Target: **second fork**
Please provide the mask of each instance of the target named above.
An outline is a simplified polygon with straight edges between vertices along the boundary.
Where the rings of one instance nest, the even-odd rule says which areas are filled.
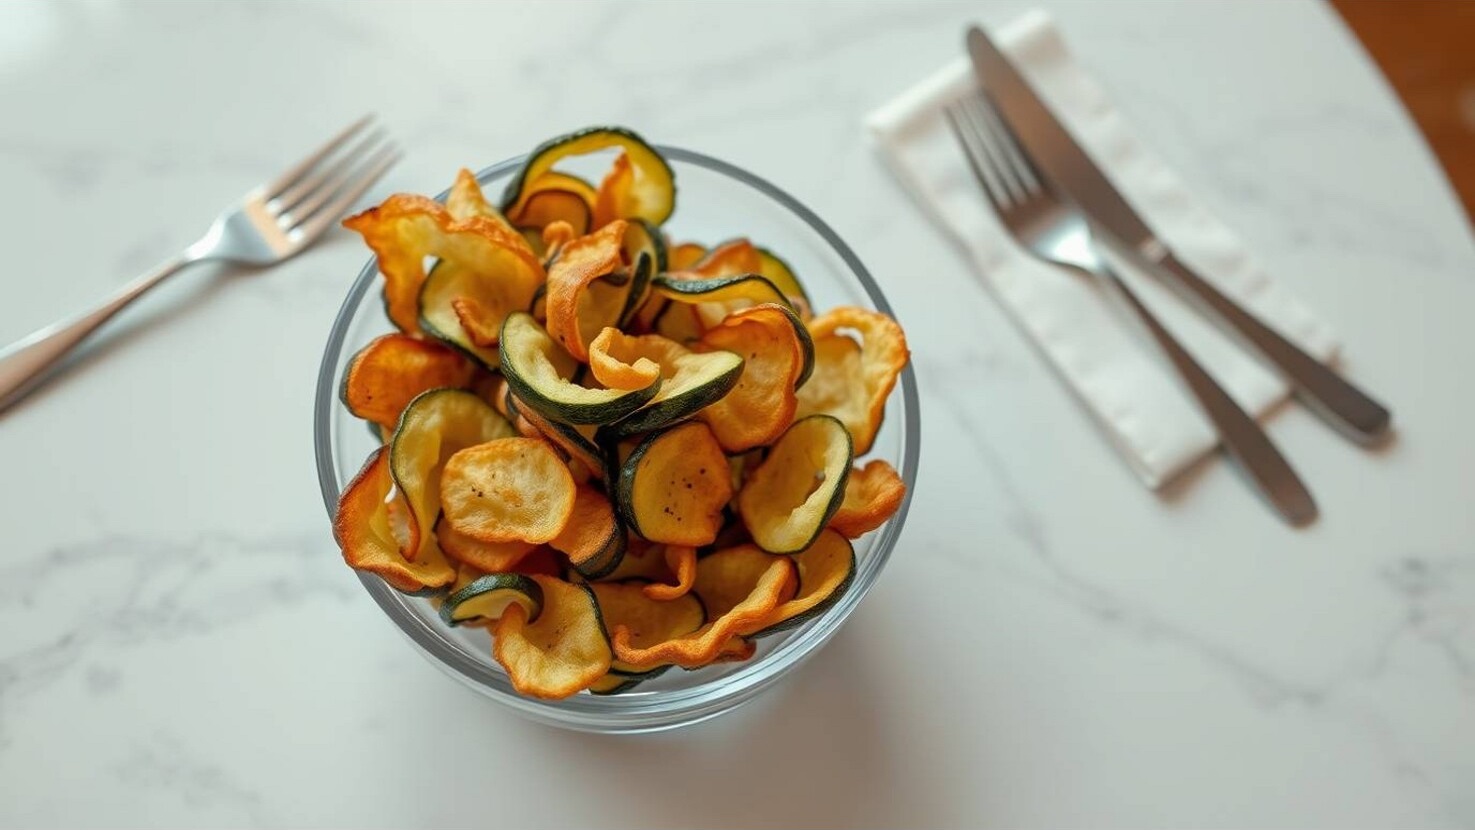
[[[1276,510],[1293,526],[1308,523],[1318,514],[1315,502],[1304,483],[1254,419],[1244,411],[1169,332],[1102,257],[1088,217],[1078,206],[1051,188],[981,94],[959,100],[947,108],[946,115],[978,181],[1004,225],[1020,244],[1041,260],[1103,280],[1119,294],[1138,317],[1216,429],[1225,448]]]

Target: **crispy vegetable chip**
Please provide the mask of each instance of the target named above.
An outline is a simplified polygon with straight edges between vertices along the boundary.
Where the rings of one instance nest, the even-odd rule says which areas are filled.
[[[359,417],[392,429],[409,402],[422,393],[435,388],[465,386],[471,382],[475,369],[472,363],[456,351],[441,344],[395,333],[381,336],[372,341],[354,357],[345,376],[341,396],[351,412]]]
[[[693,596],[680,596],[667,601],[657,601],[648,596],[643,586],[637,583],[592,583],[591,587],[598,602],[601,615],[608,630],[626,629],[632,648],[645,648],[691,634],[704,624],[706,617],[702,604]],[[626,675],[645,675],[660,667],[637,667],[615,659],[611,665],[611,672]]]
[[[481,217],[492,220],[508,232],[509,242],[515,234],[515,229],[500,212],[487,201],[477,178],[469,169],[461,168],[448,194],[445,205],[447,211],[454,220],[461,221],[476,217]]]
[[[441,500],[447,522],[455,530],[479,540],[489,542],[523,541],[542,544],[556,538],[566,525],[575,504],[576,489],[568,469],[546,442],[521,436],[494,440],[461,450],[447,461],[441,477]]]
[[[830,521],[830,527],[849,539],[855,539],[879,527],[898,510],[905,496],[906,488],[896,471],[887,461],[876,459],[867,463],[864,468],[857,467],[852,470],[848,479],[842,504]]]
[[[530,577],[542,591],[542,611],[531,620],[521,604],[508,604],[494,628],[494,656],[505,669],[515,689],[522,694],[545,699],[558,699],[567,697],[589,686],[609,671],[612,655],[593,593],[585,586],[575,585],[550,577],[538,575]]]
[[[544,281],[543,269],[522,238],[494,220],[480,215],[457,221],[443,205],[424,197],[397,193],[378,206],[344,220],[344,226],[361,234],[376,256],[385,281],[385,299],[390,318],[403,332],[419,332],[419,294],[426,280],[425,260],[433,256],[483,278],[489,290],[495,289],[506,308],[527,308],[538,285]]]
[[[572,512],[563,530],[549,542],[550,546],[566,554],[571,564],[578,568],[614,548],[624,544],[625,529],[617,521],[613,507],[603,493],[593,487],[582,486],[577,488]]]
[[[610,223],[594,233],[571,240],[561,247],[558,256],[549,267],[547,296],[548,334],[579,362],[588,362],[587,344],[597,332],[580,332],[578,315],[580,298],[593,281],[615,272],[624,266],[623,240],[626,230],[626,222],[617,221]]]
[[[345,489],[340,498],[334,524],[334,534],[346,561],[352,568],[376,574],[397,590],[414,593],[449,585],[456,579],[457,571],[434,546],[415,562],[405,559],[391,526],[386,500],[394,485],[390,472],[388,448],[380,448],[371,455],[360,472]]]
[[[794,565],[787,557],[769,557],[765,569],[749,584],[743,599],[725,610],[720,616],[708,607],[708,622],[691,634],[641,648],[634,644],[632,633],[625,627],[613,626],[611,640],[616,658],[636,669],[648,669],[670,664],[691,668],[706,665],[718,657],[733,637],[762,628],[794,578]],[[745,579],[753,575],[750,569],[729,568],[724,556],[720,550],[699,561],[696,592],[700,592],[705,579],[713,596],[730,597],[742,591],[742,587],[729,581],[740,577]],[[703,605],[709,601],[703,596]]]
[[[856,562],[853,547],[844,537],[832,530],[826,530],[805,550],[793,556],[798,578],[796,594],[776,607],[760,634],[765,634],[794,627],[816,617],[833,605],[848,587],[856,573]]]
[[[614,161],[599,187],[594,201],[593,220],[595,228],[601,228],[610,222],[637,215],[630,205],[631,191],[635,183],[635,172],[627,153],[622,152]]]
[[[484,572],[491,573],[517,570],[521,563],[539,546],[520,540],[501,542],[485,542],[459,532],[442,517],[435,525],[436,537],[440,547],[446,555],[457,562],[474,567]]]
[[[621,468],[617,502],[628,526],[647,540],[679,545],[699,546],[712,542],[720,526],[722,509],[731,497],[730,474],[726,459],[707,426],[699,422],[687,422],[651,436],[639,445]]]
[[[733,312],[703,336],[698,349],[720,349],[740,355],[744,361],[742,373],[734,387],[721,399],[702,410],[699,415],[710,427],[725,451],[735,453],[768,444],[777,439],[793,421],[799,403],[795,388],[804,371],[808,333],[791,310],[776,304],[763,304]]]
[[[642,587],[646,596],[653,600],[670,601],[683,596],[690,592],[695,583],[697,559],[696,548],[677,545],[666,545],[663,556],[666,569],[673,575],[674,583],[655,582]]]
[[[817,413],[826,413],[839,418],[851,432],[857,455],[863,455],[870,450],[884,414],[885,402],[910,357],[902,327],[884,314],[854,307],[837,307],[813,319],[808,326],[815,340],[816,358],[815,374],[799,391],[799,417]],[[863,340],[858,352],[835,338],[843,336],[841,329],[855,330]]]
[[[528,617],[536,618],[541,611],[542,601],[542,589],[532,578],[516,573],[490,573],[476,579],[452,592],[440,606],[440,616],[448,625],[482,624],[493,622],[500,618],[508,606],[516,603]]]
[[[796,553],[808,547],[827,524],[842,503],[852,458],[850,435],[838,420],[828,415],[813,415],[795,422],[772,447],[764,460],[748,477],[738,499],[739,511],[755,542],[764,550],[774,553]]]
[[[408,532],[404,551],[407,559],[418,559],[437,543],[432,528],[440,512],[440,475],[446,460],[463,448],[510,435],[511,427],[483,399],[466,390],[438,389],[423,393],[406,407],[390,443],[390,465],[395,482],[410,511],[405,521]]]
[[[617,328],[605,327],[589,346],[589,366],[596,380],[607,388],[627,390],[644,389],[661,378],[661,366],[639,352],[637,339],[624,334]]]
[[[697,243],[687,242],[668,247],[668,270],[673,271],[689,270],[707,254],[707,248]]]

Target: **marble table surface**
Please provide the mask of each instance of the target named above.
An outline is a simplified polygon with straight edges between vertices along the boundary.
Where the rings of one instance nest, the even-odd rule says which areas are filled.
[[[0,419],[0,528],[0,826],[1014,827],[1475,827],[1475,441],[1471,437],[1475,249],[1469,227],[1425,146],[1376,71],[1328,8],[1313,2],[1046,2],[1078,54],[1170,164],[1345,341],[1345,371],[1394,405],[1400,434],[1380,453],[1355,449],[1296,406],[1275,414],[1268,427],[1316,491],[1324,517],[1301,533],[1277,522],[1221,459],[1207,462],[1162,498],[1143,491],[1031,349],[877,163],[860,126],[866,113],[954,54],[965,21],[1007,22],[1024,2],[699,5],[0,2],[1,342],[70,311],[180,247],[222,203],[361,112],[378,111],[410,152],[383,189],[437,190],[460,165],[486,165],[567,128],[612,121],[749,166],[825,215],[880,279],[911,335],[924,412],[922,472],[907,529],[885,577],[837,638],[775,691],[735,714],[685,731],[638,739],[585,736],[529,724],[450,681],[408,647],[342,564],[330,538],[314,474],[310,414],[318,356],[343,293],[366,254],[346,233],[270,273],[197,272],[132,316],[65,380]]]

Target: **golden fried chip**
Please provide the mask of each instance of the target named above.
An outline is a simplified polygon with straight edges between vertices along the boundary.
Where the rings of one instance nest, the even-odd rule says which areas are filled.
[[[577,490],[567,467],[546,441],[522,437],[501,438],[461,450],[447,460],[440,481],[441,501],[447,522],[453,529],[484,542],[508,542],[518,540],[540,544],[558,537],[573,511]]]
[[[851,540],[879,527],[898,510],[905,496],[906,488],[896,470],[886,461],[875,458],[862,467],[853,468],[848,479],[842,504],[830,521],[830,527]]]
[[[540,575],[529,576],[542,590],[542,608],[536,618],[530,620],[523,605],[513,603],[504,608],[494,630],[494,656],[505,669],[515,689],[522,694],[545,699],[558,699],[570,696],[589,686],[609,671],[612,656],[593,593],[587,587]]]
[[[840,418],[854,438],[856,456],[868,452],[880,427],[886,401],[909,357],[905,336],[900,326],[884,314],[854,307],[837,307],[811,320],[808,326],[815,342],[815,374],[799,391],[798,418],[820,412]],[[845,328],[859,333],[862,341],[858,351],[837,338],[850,339],[841,333]]]

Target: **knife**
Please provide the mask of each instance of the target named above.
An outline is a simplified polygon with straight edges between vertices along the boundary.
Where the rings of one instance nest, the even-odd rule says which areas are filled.
[[[1076,202],[1120,249],[1179,291],[1282,371],[1303,402],[1353,440],[1366,444],[1375,442],[1387,432],[1392,414],[1374,399],[1253,316],[1215,288],[1179,258],[1132,207],[1064,127],[1005,56],[978,26],[967,32],[967,44],[978,81],[1032,159],[1057,188]]]

